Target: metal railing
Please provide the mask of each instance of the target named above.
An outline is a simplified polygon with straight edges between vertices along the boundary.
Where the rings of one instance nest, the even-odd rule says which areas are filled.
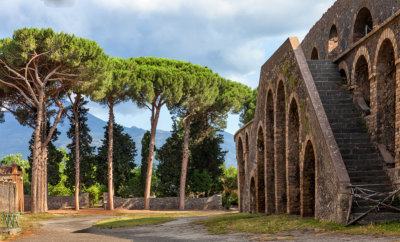
[[[9,213],[3,212],[2,215],[2,224],[1,228],[3,229],[18,228],[20,227],[20,220],[19,222],[20,214],[18,213]]]
[[[367,184],[365,185],[354,185],[350,186],[351,190],[350,192],[351,198],[350,206],[349,211],[347,218],[347,226],[355,223],[362,219],[369,214],[373,212],[379,213],[382,208],[390,209],[400,213],[400,208],[393,204],[395,200],[397,195],[400,194],[400,189],[396,189],[390,192],[381,192],[370,189],[370,187],[378,187],[388,185],[386,184]],[[354,198],[373,204],[368,210],[362,213],[358,216],[356,218],[350,219],[350,215],[352,208],[354,202],[358,206],[358,202]]]

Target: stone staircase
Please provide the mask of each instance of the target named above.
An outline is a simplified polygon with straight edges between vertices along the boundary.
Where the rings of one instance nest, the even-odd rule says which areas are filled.
[[[384,169],[385,164],[377,147],[372,143],[366,127],[365,121],[362,117],[361,113],[356,107],[353,102],[352,95],[343,81],[340,75],[337,65],[328,60],[308,60],[308,65],[313,77],[332,130],[340,150],[344,162],[349,174],[352,185],[362,186],[361,188],[375,191],[381,193],[370,197],[376,200],[381,200],[388,195],[387,193],[393,191],[392,185]],[[374,222],[400,220],[400,213],[395,212],[391,209],[384,208],[369,214],[361,222]],[[351,218],[354,218],[372,208],[376,204],[355,198],[353,202]]]

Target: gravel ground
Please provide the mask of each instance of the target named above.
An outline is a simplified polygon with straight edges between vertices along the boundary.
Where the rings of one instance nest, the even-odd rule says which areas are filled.
[[[99,229],[91,226],[97,221],[110,218],[110,216],[90,216],[88,217],[62,218],[41,222],[41,230],[35,231],[33,235],[15,239],[18,241],[94,241],[100,242],[105,241],[125,241],[150,242],[155,241],[159,242],[180,241],[212,241],[216,242],[223,241],[299,241],[393,241],[400,241],[400,238],[390,237],[379,237],[367,235],[356,235],[350,236],[346,235],[317,233],[305,230],[293,231],[285,233],[262,235],[229,234],[225,235],[209,235],[205,227],[190,223],[202,217],[196,217],[178,218],[177,220],[158,225],[130,227],[111,229]]]

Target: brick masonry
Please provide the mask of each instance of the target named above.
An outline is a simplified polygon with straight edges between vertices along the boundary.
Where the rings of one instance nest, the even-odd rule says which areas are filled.
[[[210,197],[204,198],[185,198],[185,210],[218,210],[223,209],[222,204],[222,195],[215,195]],[[177,197],[166,197],[164,198],[150,198],[150,210],[178,210],[179,198]],[[124,198],[114,197],[114,209],[142,210],[144,206],[144,198]],[[107,201],[108,195],[109,194],[105,193],[103,195],[105,201]]]
[[[48,202],[47,200],[49,210],[53,210],[66,209],[75,208],[75,197],[73,196],[48,196]],[[79,200],[80,208],[88,208],[89,206],[89,194],[87,193],[83,193],[82,195],[81,193]],[[31,199],[30,195],[25,195],[25,211],[30,211]]]
[[[395,161],[395,168],[387,168],[393,183],[398,180],[400,165],[400,103],[400,63],[398,46],[400,39],[400,1],[390,0],[338,0],[312,28],[300,45],[296,38],[289,38],[261,68],[258,97],[254,120],[240,129],[235,136],[237,150],[240,211],[249,212],[300,214],[304,216],[312,216],[325,221],[345,222],[349,209],[349,175],[336,141],[306,60],[316,58],[323,60],[330,60],[336,64],[355,100],[364,100],[366,107],[364,117],[366,127],[375,145],[383,145]]]

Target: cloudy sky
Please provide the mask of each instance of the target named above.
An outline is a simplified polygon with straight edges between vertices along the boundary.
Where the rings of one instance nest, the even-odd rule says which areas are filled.
[[[62,31],[97,41],[109,55],[119,57],[153,56],[183,60],[209,67],[224,77],[241,82],[254,88],[258,85],[260,67],[285,40],[289,36],[297,36],[301,40],[312,26],[332,4],[333,0],[193,0],[0,0],[0,38],[12,36],[13,30],[24,27],[50,27],[57,31]],[[146,129],[150,128],[149,119],[150,115],[148,111],[138,109],[133,103],[124,103],[116,108],[116,121],[125,126],[135,126]],[[107,109],[94,103],[90,103],[90,112],[103,120],[107,120]],[[158,128],[165,130],[171,130],[169,110],[163,110]],[[234,133],[238,128],[238,115],[229,116],[227,132]]]

